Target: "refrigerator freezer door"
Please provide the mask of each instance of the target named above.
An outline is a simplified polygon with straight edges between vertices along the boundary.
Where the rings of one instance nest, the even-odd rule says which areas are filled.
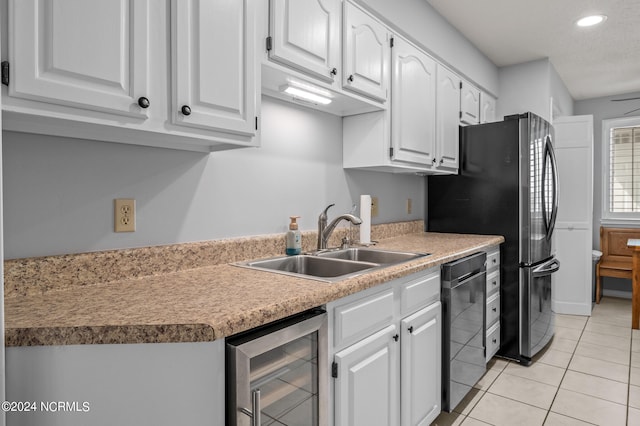
[[[556,258],[551,259],[535,267],[521,267],[521,299],[520,322],[522,329],[520,335],[520,352],[523,362],[527,362],[547,344],[553,336],[555,328],[555,315],[552,309],[552,298],[551,275],[559,269],[560,263]]]

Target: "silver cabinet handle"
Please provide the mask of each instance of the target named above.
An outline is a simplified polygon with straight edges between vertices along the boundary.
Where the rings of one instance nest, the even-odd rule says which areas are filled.
[[[253,409],[249,410],[245,408],[240,408],[240,411],[245,414],[251,418],[251,426],[261,426],[261,408],[260,395],[260,391],[261,390],[257,389],[252,392],[252,408]]]

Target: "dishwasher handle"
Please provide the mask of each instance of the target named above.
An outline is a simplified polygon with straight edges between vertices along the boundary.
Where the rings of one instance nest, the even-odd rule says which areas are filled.
[[[480,272],[472,273],[466,275],[459,280],[455,280],[450,282],[443,282],[442,284],[443,288],[455,289],[461,286],[467,285],[471,285],[473,283],[477,280],[486,281],[486,274],[485,270]]]
[[[486,271],[486,252],[479,252],[442,265],[442,280],[450,282],[457,281],[462,281],[466,278],[478,272]]]

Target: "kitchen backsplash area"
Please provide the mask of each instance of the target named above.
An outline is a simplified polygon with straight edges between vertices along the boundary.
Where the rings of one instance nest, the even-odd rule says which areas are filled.
[[[246,237],[148,247],[74,254],[5,260],[5,297],[41,294],[51,291],[62,290],[73,287],[100,284],[126,279],[163,274],[197,268],[285,254],[285,236],[277,234]],[[402,235],[419,233],[424,230],[424,222],[420,220],[374,225],[371,231],[372,240],[375,241]],[[343,237],[349,235],[356,242],[359,236],[357,227],[342,227],[336,229],[329,242],[330,247],[339,246]],[[311,251],[316,249],[317,231],[304,231],[302,235],[302,251]]]
[[[329,219],[351,210],[362,194],[370,194],[379,198],[379,216],[372,219],[373,224],[424,219],[424,177],[342,169],[342,118],[263,97],[261,116],[261,147],[203,154],[191,152],[4,131],[4,228],[5,258],[20,258],[172,244],[256,235],[286,233],[289,215],[300,216],[300,231],[316,229],[319,214],[329,204],[336,203],[329,213]],[[136,231],[132,233],[113,233],[113,202],[115,198],[136,198]],[[411,214],[407,214],[406,207],[409,197],[413,206]]]

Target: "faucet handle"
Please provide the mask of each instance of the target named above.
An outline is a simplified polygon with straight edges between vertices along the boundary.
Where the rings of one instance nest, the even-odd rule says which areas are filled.
[[[336,204],[331,204],[327,206],[323,211],[321,215],[324,215],[325,219],[327,217],[327,213],[329,209],[335,205]]]

